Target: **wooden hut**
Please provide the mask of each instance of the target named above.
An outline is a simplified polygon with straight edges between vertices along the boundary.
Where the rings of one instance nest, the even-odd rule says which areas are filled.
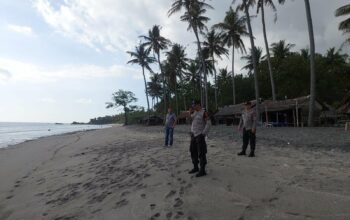
[[[297,127],[307,125],[308,114],[309,110],[309,96],[304,96],[293,99],[279,100],[280,101],[264,100],[259,106],[259,112],[260,114],[258,118],[259,124],[269,127],[276,126],[293,126]],[[219,124],[228,124],[226,125],[238,124],[240,119],[241,114],[244,108],[244,103],[240,103],[240,104],[228,106],[219,109],[218,113],[215,114],[215,117]],[[322,102],[316,101],[315,106],[315,124],[318,125],[320,124],[320,118],[321,112],[325,110],[325,106],[320,103]],[[255,104],[255,100],[251,101],[253,107]]]
[[[177,118],[177,124],[189,124],[190,122],[190,115],[188,111],[184,111],[180,113]]]
[[[307,124],[309,108],[309,96],[303,96],[305,97],[300,97],[292,99],[280,100],[278,101],[266,100],[261,104],[260,115],[261,120],[265,126],[290,126],[301,127]],[[316,125],[320,125],[320,118],[321,112],[326,108],[320,102],[316,100],[314,116]]]
[[[244,109],[244,103],[239,103],[241,104],[232,105],[219,108],[218,112],[214,115],[215,119],[218,124],[223,124],[230,125],[235,124],[235,125],[239,124],[240,117],[242,112]],[[253,101],[251,101],[253,105],[255,104],[255,100]]]
[[[162,125],[163,123],[163,119],[161,117],[154,115],[153,115],[149,117],[147,116],[145,117],[141,120],[140,121],[141,124],[146,125]]]
[[[350,90],[345,96],[341,102],[340,106],[337,111],[341,114],[350,117]]]
[[[342,101],[341,102],[340,106],[337,110],[338,114],[339,114],[339,118],[337,122],[338,126],[342,126],[345,125],[345,130],[349,130],[350,128],[350,90],[344,97]]]

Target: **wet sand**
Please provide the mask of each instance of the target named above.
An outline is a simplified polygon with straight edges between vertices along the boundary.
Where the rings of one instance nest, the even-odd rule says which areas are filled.
[[[350,133],[336,128],[280,128],[258,129],[257,158],[239,157],[235,155],[241,148],[240,134],[234,131],[232,127],[220,126],[213,127],[208,140],[208,176],[197,178],[187,172],[192,168],[188,148],[189,143],[188,126],[178,126],[175,130],[175,145],[171,148],[163,148],[163,127],[148,127],[132,126],[130,127],[118,127],[43,138],[0,150],[0,219],[52,219],[59,220],[82,219],[185,219],[189,220],[216,219],[337,219],[350,219]]]

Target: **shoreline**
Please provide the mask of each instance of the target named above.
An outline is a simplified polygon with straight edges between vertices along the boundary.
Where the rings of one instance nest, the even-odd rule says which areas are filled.
[[[132,220],[147,219],[191,219],[195,220],[228,219],[329,219],[344,220],[350,218],[350,188],[349,153],[335,151],[331,153],[327,149],[308,150],[304,148],[295,148],[291,145],[285,146],[273,140],[258,140],[256,158],[240,157],[236,155],[241,146],[240,134],[225,126],[213,126],[208,141],[208,175],[202,178],[197,178],[187,173],[192,167],[188,150],[189,141],[188,126],[178,126],[175,130],[174,146],[170,148],[163,148],[163,127],[126,126],[117,126],[104,129],[45,137],[19,144],[0,151],[0,219],[5,220],[28,219],[124,219]],[[305,131],[289,129],[261,130],[260,135],[283,140],[297,136],[303,141],[312,140],[321,134],[325,137],[319,137],[319,143],[329,138],[325,134],[332,136],[337,130],[310,129],[303,137],[299,135]],[[339,138],[348,143],[347,136],[338,135]]]
[[[96,128],[86,129],[74,131],[69,131],[57,134],[47,135],[42,136],[30,139],[24,140],[20,142],[12,144],[9,144],[2,147],[0,147],[0,152],[2,149],[6,149],[16,147],[16,145],[24,144],[25,143],[38,140],[42,138],[44,138],[56,136],[67,135],[76,133],[81,132],[86,132],[91,131],[104,129],[116,126],[120,126],[116,124],[117,125],[102,125],[105,126],[110,126],[108,127],[100,128]],[[95,125],[98,126],[100,125]]]

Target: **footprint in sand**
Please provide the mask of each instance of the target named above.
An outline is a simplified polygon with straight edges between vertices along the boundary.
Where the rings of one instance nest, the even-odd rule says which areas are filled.
[[[44,193],[39,193],[35,194],[35,196],[39,197],[44,195]]]
[[[192,183],[190,183],[186,185],[186,189],[188,189],[192,187],[193,186]]]
[[[185,191],[184,187],[181,187],[179,192],[180,196],[184,195],[184,189]]]
[[[152,210],[154,210],[156,206],[156,204],[150,204],[151,211]]]
[[[175,219],[177,219],[181,218],[184,214],[182,211],[180,211],[176,213]]]
[[[271,203],[279,199],[280,198],[274,197],[272,198],[270,198],[269,201]]]
[[[160,217],[160,213],[158,213],[154,214],[151,218],[151,220],[155,220],[156,218]]]
[[[115,209],[116,208],[120,208],[128,204],[129,203],[128,200],[124,199],[122,200],[121,200],[117,202],[116,203]]]
[[[177,193],[176,192],[175,190],[171,190],[166,196],[165,198],[168,198],[173,196]]]
[[[70,220],[77,219],[77,216],[62,216],[54,218],[54,220]]]
[[[103,210],[101,209],[97,209],[93,211],[92,210],[91,214],[96,214],[94,213],[100,212]]]
[[[169,212],[166,214],[166,218],[169,219],[171,218],[173,214],[171,213],[173,212]]]
[[[131,193],[129,192],[131,191],[125,191],[121,193],[122,198],[123,197]]]
[[[176,198],[175,201],[174,207],[177,208],[183,205],[183,201],[179,198]]]

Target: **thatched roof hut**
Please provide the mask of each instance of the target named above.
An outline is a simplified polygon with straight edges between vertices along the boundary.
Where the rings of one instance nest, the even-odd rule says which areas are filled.
[[[188,124],[190,121],[190,115],[188,111],[184,111],[180,113],[177,117],[177,124]]]
[[[350,90],[344,97],[342,101],[341,100],[341,104],[337,111],[341,114],[345,114],[350,115]]]
[[[309,96],[304,96],[293,99],[279,100],[280,101],[264,100],[259,106],[259,110],[260,114],[259,119],[260,122],[270,124],[273,126],[290,126],[292,125],[297,126],[301,125],[306,124],[307,119],[308,115],[309,103]],[[219,109],[218,113],[214,114],[216,118],[220,123],[233,124],[231,123],[238,124],[240,115],[244,108],[244,103],[240,103],[240,104],[228,106]],[[315,107],[315,111],[316,117],[314,118],[319,118],[320,114],[326,107],[316,100]],[[251,101],[253,106],[255,105],[256,101]]]
[[[145,117],[141,120],[140,121],[141,124],[148,125],[162,125],[163,123],[163,119],[160,117],[156,115],[153,115],[149,117],[147,116]]]

